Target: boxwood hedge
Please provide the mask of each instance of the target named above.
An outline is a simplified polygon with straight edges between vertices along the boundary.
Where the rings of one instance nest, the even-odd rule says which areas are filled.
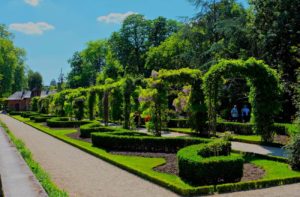
[[[211,140],[201,138],[179,137],[168,138],[166,137],[158,137],[150,136],[146,134],[135,132],[120,132],[116,132],[100,133],[92,133],[91,136],[92,142],[94,146],[99,147],[110,150],[129,151],[134,151],[157,152],[161,152],[176,153],[180,149],[187,146],[194,144],[205,143],[211,142]]]
[[[55,118],[47,119],[47,126],[57,128],[64,128],[79,127],[81,125],[87,124],[92,122],[93,121],[83,120],[80,121],[76,120],[72,120],[68,117],[53,117]]]
[[[231,131],[232,131],[236,134],[249,135],[254,134],[253,129],[252,129],[254,125],[253,123],[249,123],[231,122],[218,122],[217,124],[217,128],[216,128],[218,132]],[[170,128],[189,128],[190,126],[187,119],[171,119],[170,121],[169,119],[168,126]],[[285,124],[275,123],[273,127],[273,131],[274,130],[276,134],[285,135],[289,135],[289,132],[286,126],[283,125]]]
[[[38,112],[26,111],[27,112],[22,112],[21,115],[23,118],[28,118],[32,116],[38,115],[39,113]]]
[[[31,115],[30,120],[32,120],[39,123],[41,122],[45,122],[49,119],[56,117],[57,116],[51,115],[34,115],[36,116],[32,116]]]
[[[231,154],[231,144],[229,141],[221,140],[216,140],[210,143],[194,145],[186,147],[180,150],[177,154],[178,163],[179,171],[179,175],[181,178],[194,185],[200,185],[217,184],[221,182],[234,182],[239,181],[243,174],[243,166],[244,160],[242,155],[238,154]]]
[[[92,132],[113,132],[117,129],[114,128],[101,125],[100,123],[95,121],[96,122],[94,122],[87,124],[81,125],[80,128],[81,137],[88,138],[89,138]]]

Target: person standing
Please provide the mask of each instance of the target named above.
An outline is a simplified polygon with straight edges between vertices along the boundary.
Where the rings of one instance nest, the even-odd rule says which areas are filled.
[[[234,105],[234,106],[231,110],[231,114],[232,120],[236,122],[238,119],[239,115],[238,110],[236,105]]]
[[[242,116],[243,122],[248,122],[250,119],[250,110],[247,105],[244,105],[243,109],[242,107]]]

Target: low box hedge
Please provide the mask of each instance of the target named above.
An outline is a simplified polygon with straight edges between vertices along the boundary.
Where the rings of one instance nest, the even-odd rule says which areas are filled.
[[[189,119],[172,119],[168,121],[168,128],[190,128],[190,126],[188,120]]]
[[[13,111],[9,112],[9,115],[20,115],[24,112],[20,111]]]
[[[30,120],[32,120],[38,123],[42,122],[46,122],[48,119],[56,117],[57,116],[51,115],[35,115],[37,116],[32,116],[31,115]]]
[[[175,137],[171,138],[163,137],[156,137],[147,135],[142,133],[134,132],[120,132],[116,132],[102,133],[92,133],[91,136],[92,142],[94,146],[99,147],[110,150],[129,151],[157,152],[176,153],[180,149],[187,146],[194,144],[205,143],[211,142],[211,140],[199,138],[181,137]]]
[[[217,125],[217,131],[220,132],[231,131],[235,133],[236,134],[246,135],[250,135],[254,134],[252,128],[254,124],[252,123],[229,122],[218,122]],[[170,121],[169,119],[168,126],[170,128],[190,128],[190,126],[188,122],[188,119],[171,119]],[[285,135],[289,135],[289,132],[287,127],[283,124],[279,123],[275,123],[273,129],[276,134]]]
[[[23,118],[30,118],[28,117],[39,115],[39,113],[38,112],[26,111],[27,112],[22,112],[21,115]]]
[[[235,182],[240,180],[243,174],[243,166],[244,160],[242,155],[238,154],[231,154],[231,144],[229,141],[221,140],[217,140],[207,144],[194,145],[186,147],[178,151],[177,155],[179,171],[179,175],[180,177],[193,185],[202,185],[217,184],[221,182]]]
[[[266,180],[261,180],[245,182],[235,183],[230,183],[218,185],[216,187],[216,191],[219,193],[223,193],[240,191],[258,189],[265,188],[275,186],[300,182],[300,177],[291,177],[287,178],[278,179]]]
[[[74,120],[69,119],[71,118],[65,117],[56,117],[48,119],[47,120],[47,126],[57,128],[67,128],[78,127],[85,124],[92,123],[92,121],[86,120],[80,120],[82,121]]]
[[[111,127],[107,127],[102,125],[98,122],[92,122],[92,123],[81,125],[80,128],[81,137],[86,138],[87,138],[91,137],[91,133],[96,132],[113,132],[117,129]]]

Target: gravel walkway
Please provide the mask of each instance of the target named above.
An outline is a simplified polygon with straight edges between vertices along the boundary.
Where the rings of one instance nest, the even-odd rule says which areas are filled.
[[[0,118],[18,138],[22,139],[33,154],[35,160],[40,163],[43,168],[49,173],[55,183],[61,188],[68,192],[72,196],[82,196],[87,197],[91,196],[112,197],[148,197],[162,197],[177,196],[177,195],[166,189],[147,181],[99,159],[76,148],[39,131],[6,115],[0,115]]]
[[[275,147],[265,146],[260,145],[252,144],[237,142],[232,142],[232,149],[247,152],[251,152],[260,154],[269,155],[277,156],[286,157],[286,155],[284,149]]]

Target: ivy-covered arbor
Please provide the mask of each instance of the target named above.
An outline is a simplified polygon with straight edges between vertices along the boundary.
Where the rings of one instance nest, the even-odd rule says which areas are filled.
[[[166,106],[165,104],[167,96],[167,87],[173,84],[179,84],[183,85],[187,84],[191,85],[191,92],[189,97],[188,106],[189,122],[192,129],[201,134],[203,134],[207,131],[205,128],[205,124],[207,120],[207,111],[204,100],[204,95],[202,89],[202,74],[200,70],[185,68],[177,70],[165,70],[163,69],[158,72],[152,72],[152,78],[148,80],[148,87],[149,91],[147,93],[151,93],[152,108],[151,119],[154,125],[155,134],[160,136],[162,118],[163,114],[162,110]]]
[[[208,114],[210,130],[214,132],[216,131],[216,122],[217,114],[216,109],[219,101],[218,97],[219,89],[222,84],[222,81],[231,77],[241,77],[245,78],[250,89],[249,100],[252,106],[251,120],[254,124],[254,132],[261,134],[264,141],[269,142],[273,140],[273,130],[274,116],[279,112],[280,108],[279,95],[280,97],[281,88],[279,82],[279,77],[275,70],[272,69],[262,61],[257,60],[253,58],[251,58],[246,61],[240,60],[223,60],[209,69],[209,70],[204,77],[204,89],[206,96],[206,101],[208,109]]]

